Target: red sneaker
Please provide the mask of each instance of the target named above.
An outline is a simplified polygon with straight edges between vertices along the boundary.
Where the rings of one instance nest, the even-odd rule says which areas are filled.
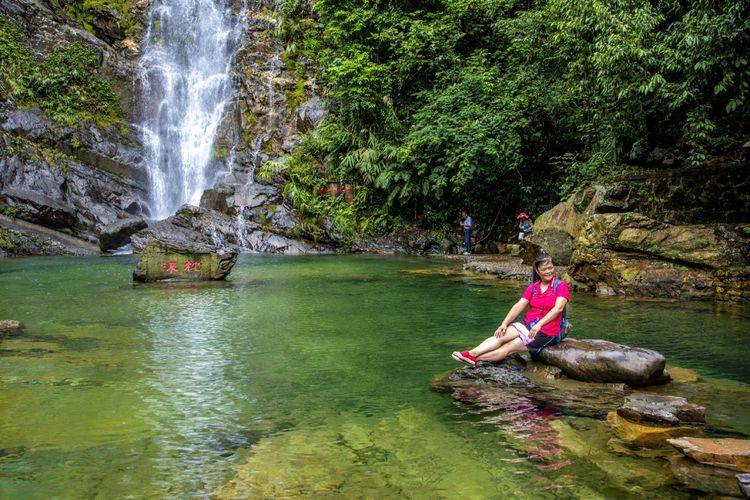
[[[470,354],[468,350],[465,350],[460,352],[453,352],[452,355],[453,359],[460,362],[472,367],[476,367],[478,361],[477,357]]]

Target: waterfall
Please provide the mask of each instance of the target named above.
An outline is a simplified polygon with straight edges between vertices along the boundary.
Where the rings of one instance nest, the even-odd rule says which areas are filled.
[[[184,203],[198,204],[202,193],[213,179],[210,171],[213,143],[226,106],[232,95],[231,65],[234,52],[243,33],[246,18],[244,8],[238,16],[233,13],[227,0],[154,0],[150,10],[140,66],[143,85],[143,122],[141,127],[151,181],[150,216],[159,219],[167,217]]]

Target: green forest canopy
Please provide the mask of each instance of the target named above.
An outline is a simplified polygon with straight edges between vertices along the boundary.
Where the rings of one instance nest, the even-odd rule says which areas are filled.
[[[417,220],[430,229],[448,229],[462,207],[467,207],[486,225],[498,212],[511,217],[515,209],[538,212],[585,182],[604,173],[660,165],[666,151],[681,165],[701,165],[712,155],[732,155],[748,140],[750,4],[743,0],[705,1],[596,1],[436,0],[396,2],[369,0],[286,0],[282,7],[285,62],[302,73],[311,63],[330,112],[323,124],[308,135],[290,158],[265,168],[265,175],[285,178],[285,194],[312,228],[328,217],[346,234],[387,231]],[[354,203],[319,194],[319,188],[332,181],[349,182],[358,186]]]

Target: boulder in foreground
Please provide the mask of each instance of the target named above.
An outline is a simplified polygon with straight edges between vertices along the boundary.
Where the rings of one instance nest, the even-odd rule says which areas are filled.
[[[569,338],[560,344],[544,349],[538,357],[542,362],[559,367],[568,377],[589,382],[622,382],[634,387],[662,384],[670,380],[665,370],[666,361],[663,355],[650,349],[636,348],[597,339],[588,339],[578,340]]]
[[[191,281],[222,280],[226,278],[236,262],[237,256],[236,252],[221,250],[202,244],[193,244],[189,245],[158,241],[151,241],[142,251],[140,260],[133,274],[133,280],[141,282],[174,281]]]

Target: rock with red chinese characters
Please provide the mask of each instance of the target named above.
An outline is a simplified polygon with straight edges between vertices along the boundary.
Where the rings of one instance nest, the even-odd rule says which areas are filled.
[[[226,278],[236,262],[237,256],[236,252],[215,249],[207,245],[200,244],[184,245],[171,242],[153,241],[143,249],[140,260],[133,274],[133,280],[142,282],[222,280]]]

